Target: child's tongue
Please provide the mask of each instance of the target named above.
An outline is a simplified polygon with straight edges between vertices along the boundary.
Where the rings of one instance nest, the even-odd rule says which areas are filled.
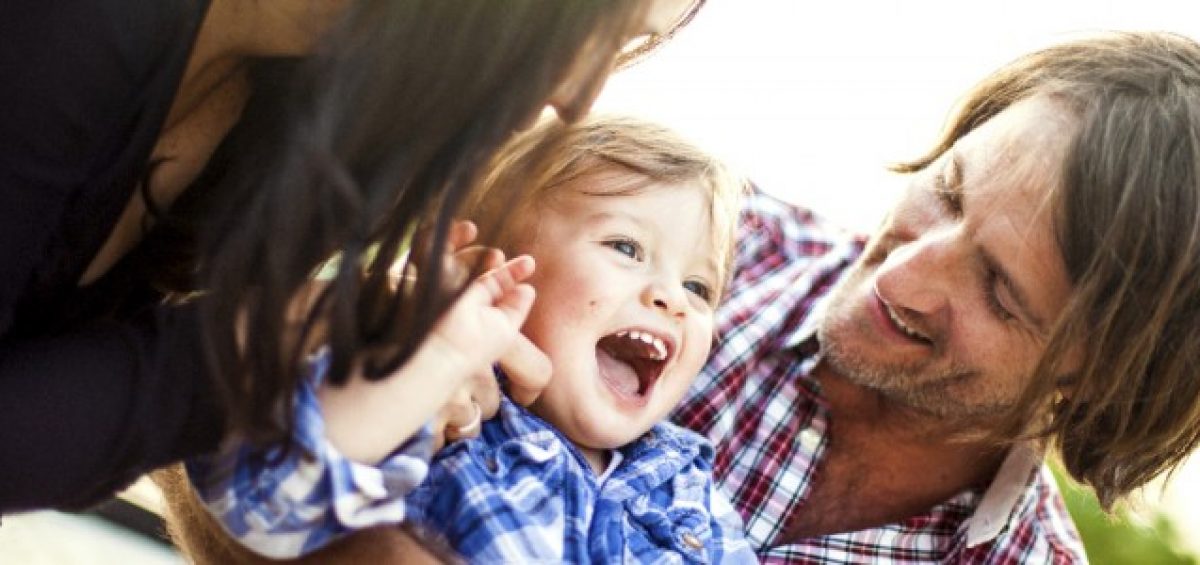
[[[637,396],[640,386],[640,380],[637,373],[631,365],[614,357],[603,348],[597,347],[596,354],[601,377],[620,393],[630,396]]]

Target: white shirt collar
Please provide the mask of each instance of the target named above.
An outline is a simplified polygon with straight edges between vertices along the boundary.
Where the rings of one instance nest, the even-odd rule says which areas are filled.
[[[618,467],[623,460],[623,454],[618,449],[610,450],[610,462],[604,471],[597,479],[597,485],[603,485]]]
[[[1022,442],[1012,447],[974,512],[967,520],[967,547],[973,547],[994,540],[1009,522],[1017,505],[1022,499],[1028,487],[1030,478],[1042,462],[1042,456],[1031,442]]]

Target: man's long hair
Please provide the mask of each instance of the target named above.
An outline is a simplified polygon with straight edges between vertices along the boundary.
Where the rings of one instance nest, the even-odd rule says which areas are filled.
[[[1195,448],[1200,437],[1200,45],[1184,37],[1162,33],[1116,33],[1059,45],[1022,57],[987,78],[968,95],[937,145],[924,157],[896,168],[907,173],[926,167],[962,137],[1019,100],[1045,95],[1071,113],[1076,125],[1060,172],[1061,184],[1051,197],[1057,241],[1073,285],[1072,295],[1055,326],[1030,383],[996,438],[1043,437],[1058,445],[1068,473],[1094,489],[1105,508],[1159,474],[1175,467]],[[1077,372],[1065,374],[1064,359],[1082,351],[1082,363]]]

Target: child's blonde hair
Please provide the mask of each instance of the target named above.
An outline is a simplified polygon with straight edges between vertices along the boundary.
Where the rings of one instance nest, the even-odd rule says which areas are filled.
[[[666,127],[628,116],[592,115],[572,125],[556,119],[544,119],[532,128],[515,136],[496,156],[480,187],[468,202],[464,215],[479,226],[482,240],[510,252],[523,229],[536,228],[536,209],[551,199],[553,191],[580,179],[603,173],[631,173],[645,182],[619,183],[603,193],[616,195],[637,193],[652,184],[677,185],[696,182],[708,198],[714,247],[718,252],[720,292],[725,288],[734,254],[734,242],[741,195],[745,192],[746,183],[715,158]]]

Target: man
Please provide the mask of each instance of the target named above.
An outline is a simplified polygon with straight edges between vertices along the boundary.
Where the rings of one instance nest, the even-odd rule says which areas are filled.
[[[1087,559],[1041,455],[1057,445],[1072,476],[1092,486],[1106,506],[1180,460],[1195,446],[1200,417],[1195,363],[1200,350],[1200,45],[1170,35],[1126,34],[1061,45],[1020,59],[987,78],[970,96],[938,145],[924,158],[899,169],[913,174],[904,196],[866,246],[832,232],[809,214],[758,193],[750,198],[740,243],[738,272],[719,322],[723,332],[704,375],[675,415],[678,422],[706,433],[717,446],[716,475],[746,521],[748,534],[764,561],[782,563],[890,560],[909,562],[1083,562]]]

